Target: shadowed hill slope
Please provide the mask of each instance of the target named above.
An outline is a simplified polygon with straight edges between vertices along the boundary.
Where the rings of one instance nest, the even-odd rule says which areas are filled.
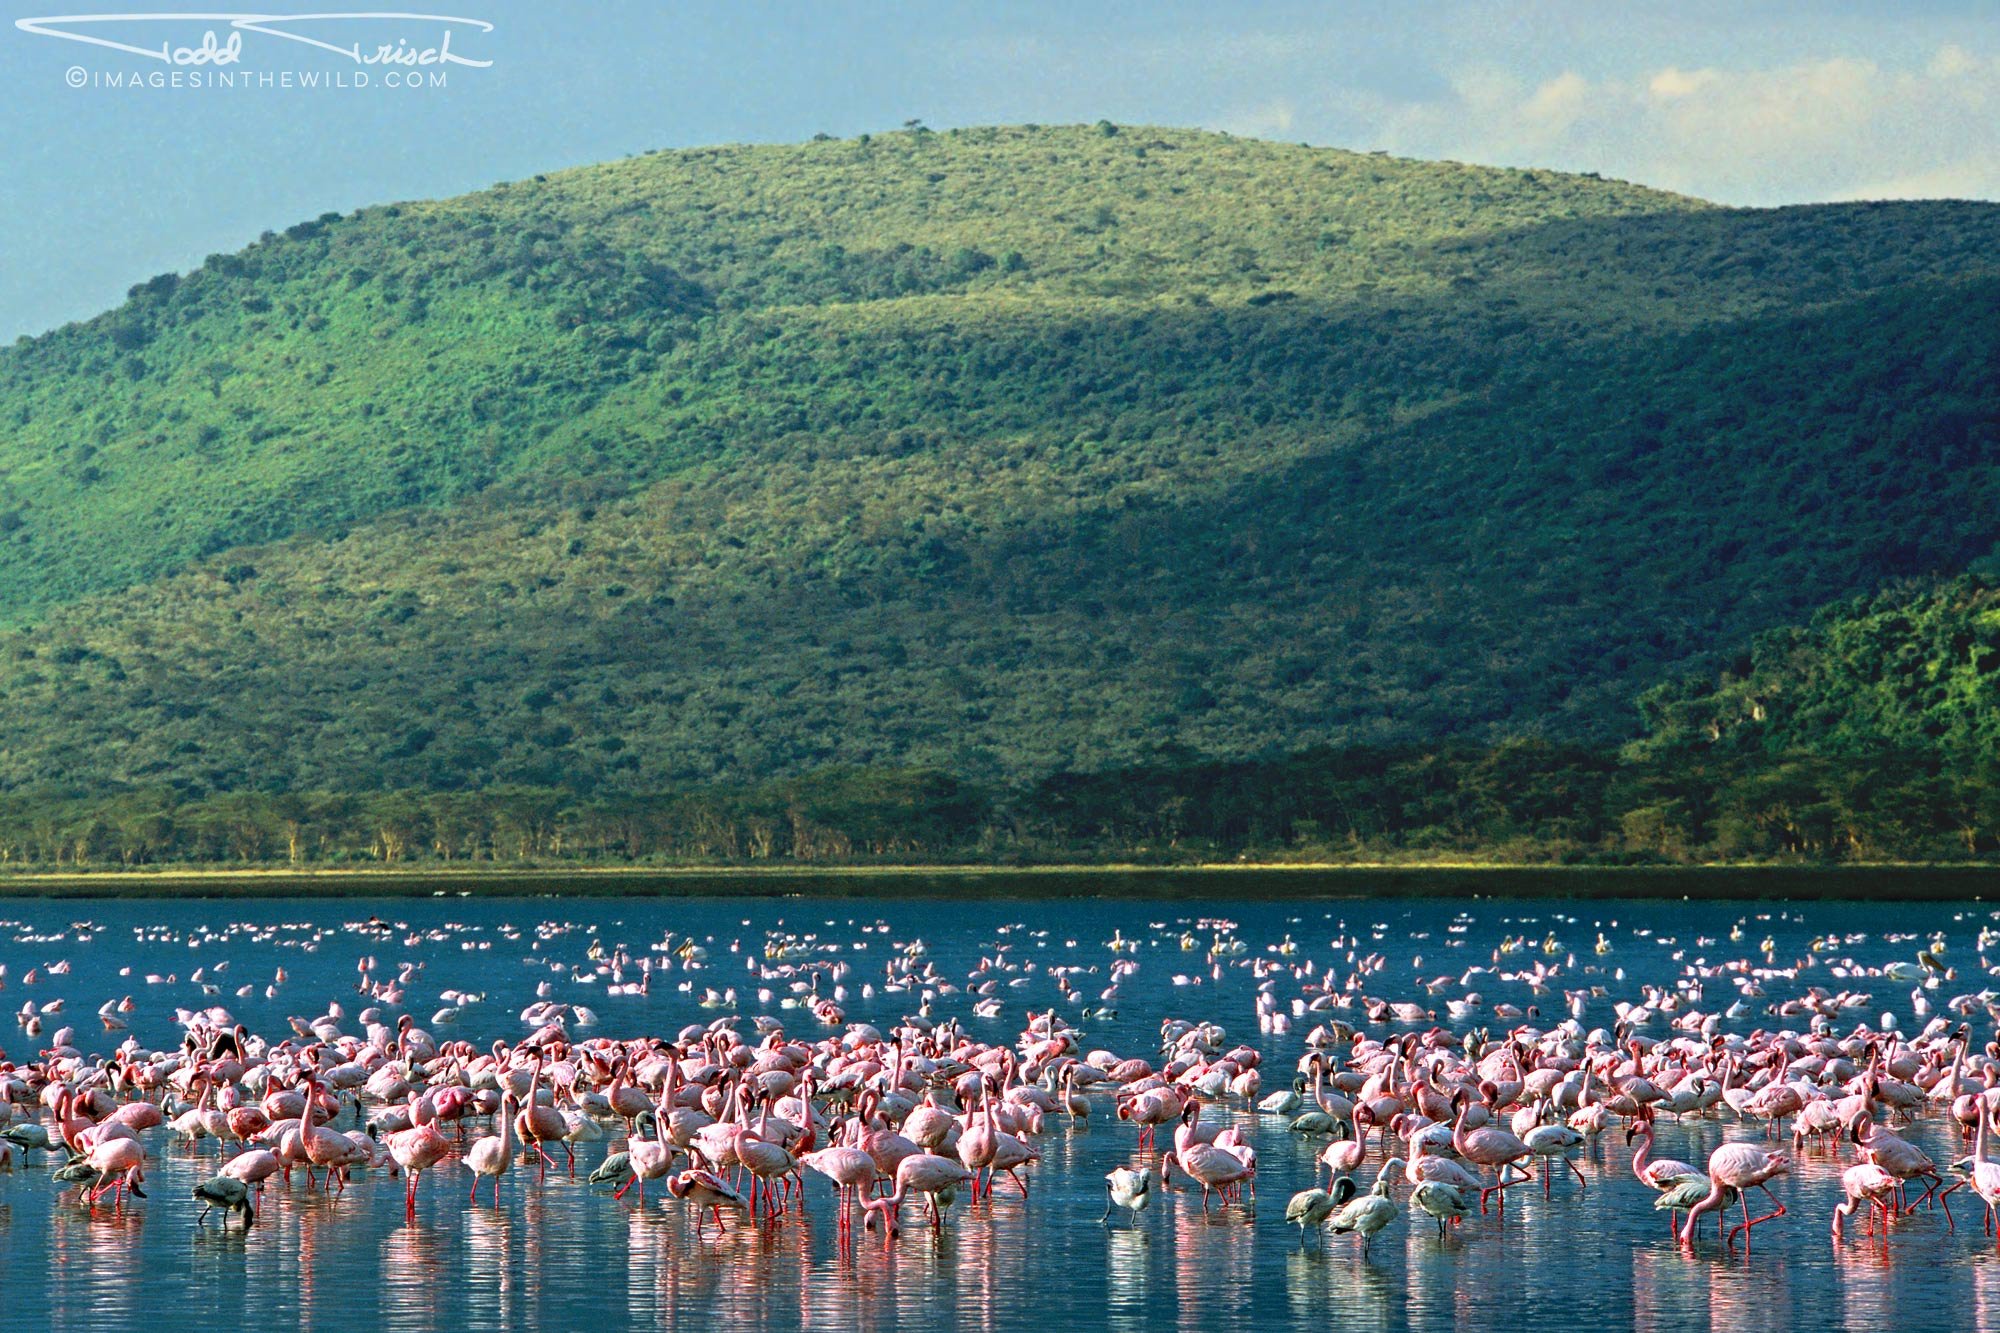
[[[0,783],[373,788],[538,784],[644,790],[853,764],[924,764],[982,778],[1118,765],[1168,742],[1223,756],[1449,734],[1607,740],[1630,734],[1634,694],[1713,652],[1891,577],[1960,569],[1994,542],[2000,208],[1957,203],[1727,211],[1613,181],[1396,160],[1161,129],[994,129],[649,155],[450,199],[318,220],[185,276],[143,283],[126,307],[0,353],[0,711]]]

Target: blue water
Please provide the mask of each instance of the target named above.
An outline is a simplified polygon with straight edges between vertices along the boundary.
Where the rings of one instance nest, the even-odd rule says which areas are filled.
[[[912,1223],[894,1242],[866,1233],[839,1245],[827,1183],[810,1174],[807,1215],[697,1241],[692,1216],[653,1191],[643,1207],[586,1188],[581,1178],[617,1140],[580,1149],[577,1180],[516,1169],[501,1185],[501,1206],[467,1206],[468,1172],[452,1163],[425,1180],[417,1222],[405,1223],[401,1181],[364,1173],[337,1199],[275,1182],[255,1227],[197,1225],[188,1186],[212,1173],[220,1152],[149,1133],[148,1199],[90,1210],[51,1183],[44,1158],[0,1178],[0,1327],[199,1329],[249,1326],[366,1329],[688,1324],[734,1328],[1247,1328],[1329,1323],[1344,1328],[1579,1327],[2000,1327],[2000,1256],[1965,1191],[1954,1233],[1931,1211],[1897,1223],[1891,1237],[1831,1243],[1827,1224],[1847,1157],[1810,1149],[1774,1188],[1792,1213],[1756,1231],[1754,1253],[1729,1255],[1711,1237],[1684,1253],[1629,1172],[1622,1134],[1606,1133],[1582,1158],[1589,1189],[1559,1179],[1552,1199],[1517,1189],[1503,1221],[1476,1217],[1443,1243],[1427,1218],[1403,1216],[1361,1256],[1356,1238],[1327,1235],[1303,1248],[1282,1213],[1320,1145],[1239,1107],[1259,1153],[1258,1200],[1203,1217],[1198,1195],[1170,1194],[1133,1221],[1100,1225],[1105,1171],[1135,1161],[1135,1134],[1101,1097],[1088,1128],[1051,1122],[1025,1203],[1005,1185],[994,1201],[953,1207],[941,1235]],[[985,1040],[1012,1043],[1028,1010],[1063,1004],[1042,968],[1075,963],[1092,1002],[1105,984],[1113,932],[1142,942],[1112,1018],[1082,1021],[1086,1046],[1154,1058],[1163,1017],[1216,1021],[1263,1052],[1267,1091],[1289,1082],[1309,1019],[1281,1038],[1258,1036],[1249,962],[1289,935],[1320,971],[1349,968],[1336,936],[1387,957],[1369,992],[1406,999],[1412,977],[1459,973],[1514,935],[1531,942],[1506,965],[1574,960],[1560,986],[1606,985],[1584,1022],[1609,1028],[1615,998],[1637,999],[1639,982],[1671,984],[1684,960],[1747,956],[1768,934],[1782,963],[1828,932],[1857,937],[1838,951],[1880,965],[1943,936],[1961,973],[1939,996],[1982,987],[1974,936],[1996,915],[1982,904],[1900,906],[1481,901],[1287,902],[632,900],[442,899],[186,902],[0,900],[1,1009],[62,997],[79,1046],[100,1053],[125,1035],[98,1031],[97,1007],[130,993],[132,1034],[149,1047],[178,1042],[174,1009],[220,1004],[273,1040],[332,1001],[357,1014],[356,960],[422,964],[405,1004],[426,1027],[445,988],[485,993],[445,1037],[518,1039],[538,982],[599,1015],[575,1036],[666,1034],[722,1015],[695,1002],[707,987],[738,989],[740,1014],[773,1013],[808,1041],[827,1034],[806,1011],[759,1003],[746,964],[774,933],[811,936],[852,964],[846,1017],[886,1025],[915,1009],[914,994],[860,995],[898,944],[921,938],[941,972],[960,977],[997,948],[1038,965],[994,1019],[973,1018],[965,995],[936,1001]],[[614,997],[569,977],[594,940],[642,952],[668,932],[706,942],[708,967],[656,976],[646,997]],[[1698,1162],[1724,1139],[1759,1135],[1731,1122],[1661,1120],[1659,1151]],[[1204,953],[1178,944],[1203,918],[1227,921],[1248,952],[1211,974]],[[1796,985],[1866,988],[1912,1032],[1908,987],[1808,973]],[[1953,1136],[1932,1120],[1903,1131],[1942,1163],[1962,1154]],[[1487,1002],[1536,1003],[1524,985],[1485,980]],[[10,1021],[0,1046],[17,1059],[37,1047]],[[71,971],[24,986],[25,973],[61,960]],[[386,938],[352,929],[374,915],[395,926]]]

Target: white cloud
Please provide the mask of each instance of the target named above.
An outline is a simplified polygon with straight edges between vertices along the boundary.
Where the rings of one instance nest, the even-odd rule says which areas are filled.
[[[1669,100],[1684,98],[1696,95],[1719,78],[1717,72],[1711,69],[1684,71],[1676,67],[1670,66],[1653,74],[1647,85],[1649,93],[1656,99]]]
[[[1764,68],[1736,69],[1666,65],[1629,76],[1591,79],[1571,71],[1533,85],[1491,68],[1466,69],[1455,76],[1448,96],[1422,101],[1337,97],[1343,117],[1372,125],[1376,144],[1413,155],[1592,170],[1730,202],[1763,203],[1819,198],[1960,196],[2000,198],[2000,60],[1947,44],[1920,64],[1895,66],[1856,56],[1836,56]]]
[[[1285,138],[1291,136],[1296,118],[1295,107],[1288,101],[1279,99],[1225,115],[1219,123],[1219,127],[1235,134],[1266,138]]]
[[[1545,133],[1570,131],[1579,119],[1589,114],[1592,92],[1589,82],[1574,72],[1565,73],[1544,83],[1522,104],[1521,113],[1524,119]]]
[[[1955,44],[1948,44],[1940,48],[1927,67],[1927,71],[1934,79],[1951,79],[1980,72],[1980,62],[1962,47]]]

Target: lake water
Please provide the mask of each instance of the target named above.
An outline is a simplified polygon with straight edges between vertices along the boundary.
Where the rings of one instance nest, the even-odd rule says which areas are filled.
[[[1260,1328],[1311,1322],[1344,1328],[2000,1327],[2000,1257],[1967,1190],[1955,1195],[1956,1232],[1932,1211],[1898,1222],[1889,1240],[1827,1235],[1845,1156],[1811,1149],[1774,1188],[1792,1213],[1756,1230],[1753,1255],[1728,1255],[1709,1233],[1691,1254],[1675,1245],[1614,1130],[1584,1152],[1585,1192],[1565,1172],[1551,1200],[1517,1189],[1504,1220],[1474,1217],[1442,1244],[1428,1218],[1401,1216],[1362,1257],[1355,1237],[1325,1235],[1302,1250],[1284,1201],[1309,1183],[1318,1143],[1288,1134],[1285,1119],[1238,1110],[1259,1153],[1257,1202],[1203,1218],[1198,1194],[1170,1193],[1136,1219],[1102,1224],[1104,1172],[1135,1161],[1135,1134],[1100,1096],[1088,1128],[1051,1127],[1024,1202],[1005,1185],[993,1201],[954,1207],[941,1235],[911,1221],[894,1242],[868,1233],[839,1244],[827,1182],[810,1174],[807,1214],[700,1240],[684,1206],[651,1190],[644,1207],[586,1187],[581,1177],[616,1141],[581,1149],[577,1179],[516,1169],[501,1185],[501,1206],[467,1206],[468,1172],[452,1163],[425,1180],[417,1222],[405,1222],[400,1181],[363,1174],[337,1199],[274,1183],[255,1227],[198,1225],[189,1189],[219,1163],[213,1141],[191,1149],[154,1130],[147,1200],[89,1209],[51,1183],[44,1157],[0,1180],[0,1326],[402,1329],[691,1325],[733,1328]],[[808,1041],[825,1035],[807,1012],[759,1003],[745,965],[773,932],[813,936],[855,964],[846,1017],[887,1026],[915,1008],[912,994],[859,995],[899,943],[921,938],[940,971],[960,977],[999,946],[1038,965],[993,1019],[972,1018],[964,995],[936,1002],[986,1041],[1012,1043],[1028,1011],[1061,1002],[1044,968],[1076,963],[1087,995],[1104,987],[1114,934],[1140,942],[1114,1018],[1079,1020],[1087,1046],[1154,1058],[1163,1017],[1216,1021],[1263,1052],[1267,1091],[1289,1081],[1308,1021],[1287,1036],[1259,1037],[1248,961],[1289,936],[1320,971],[1344,965],[1351,936],[1389,960],[1370,992],[1405,997],[1414,980],[1487,962],[1503,937],[1526,937],[1522,958],[1575,959],[1572,984],[1606,984],[1585,1025],[1610,1027],[1613,1001],[1646,981],[1670,985],[1684,960],[1745,956],[1768,936],[1780,961],[1806,956],[1815,936],[1856,936],[1842,951],[1880,965],[1943,935],[1961,974],[1946,990],[1978,990],[1975,935],[1996,916],[1985,904],[1748,904],[1402,899],[1362,902],[697,899],[452,899],[73,901],[0,899],[1,1008],[62,997],[86,1052],[112,1046],[93,1016],[104,1001],[132,994],[131,1032],[148,1047],[177,1043],[174,1008],[220,1003],[272,1038],[335,1000],[357,1013],[356,960],[422,964],[407,1006],[426,1025],[445,988],[485,993],[448,1034],[481,1043],[527,1035],[518,1016],[543,981],[600,1016],[592,1035],[667,1034],[720,1015],[696,1002],[707,986],[738,988],[742,1014],[774,1013]],[[669,931],[710,941],[707,969],[656,977],[648,996],[613,996],[553,972],[550,963],[583,965],[593,940],[643,951]],[[1717,1143],[1760,1133],[1731,1122],[1661,1120],[1660,1152],[1700,1163]],[[1248,951],[1214,974],[1181,934],[1211,942],[1221,920]],[[1887,1009],[1914,1031],[1908,987],[1878,981],[1870,1018]],[[1962,1152],[1934,1118],[1905,1131],[1942,1163]],[[1485,1000],[1535,1003],[1525,986],[1487,982]],[[18,1059],[38,1046],[9,1023],[0,1045]],[[373,916],[393,924],[387,937],[352,928]],[[199,967],[224,990],[212,997],[190,979]]]

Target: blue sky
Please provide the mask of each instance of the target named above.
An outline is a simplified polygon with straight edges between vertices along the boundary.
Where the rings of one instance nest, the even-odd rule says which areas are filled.
[[[395,199],[456,194],[529,173],[657,148],[729,141],[787,141],[892,128],[915,116],[932,125],[1111,120],[1192,126],[1425,157],[1596,171],[1739,204],[1771,204],[1870,197],[2000,197],[2000,7],[1992,3],[1562,3],[1103,3],[951,4],[548,2],[450,0],[434,10],[492,23],[493,31],[455,30],[452,50],[492,64],[448,69],[448,88],[389,92],[378,68],[367,90],[70,89],[66,78],[166,69],[157,61],[0,26],[0,181],[0,340],[115,305],[131,284],[309,216]],[[253,32],[246,38],[239,70],[355,71],[351,62]],[[137,43],[197,44],[210,22],[128,27]],[[392,22],[349,31],[419,44],[435,40],[433,25]],[[9,19],[85,8],[6,2]],[[107,13],[169,11],[120,2]]]

